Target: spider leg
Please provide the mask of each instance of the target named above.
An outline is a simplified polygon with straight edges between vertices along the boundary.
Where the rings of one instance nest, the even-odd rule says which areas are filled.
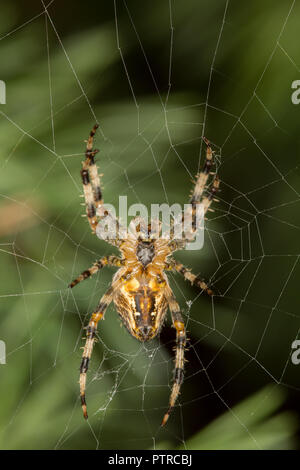
[[[100,176],[94,158],[98,151],[99,150],[93,148],[94,137],[99,124],[95,124],[89,135],[87,142],[85,154],[85,159],[82,163],[81,175],[83,187],[86,209],[86,215],[93,233],[96,233],[96,229],[99,222],[107,217],[111,219],[115,226],[117,231],[115,238],[110,239],[106,238],[104,239],[112,245],[119,246],[121,242],[118,235],[121,231],[124,230],[118,220],[104,207],[100,181]]]
[[[220,182],[218,177],[219,176],[215,175],[211,186],[207,191],[207,195],[204,195],[204,192],[207,187],[208,178],[212,174],[211,170],[213,163],[213,152],[210,145],[210,142],[204,137],[203,139],[207,147],[206,152],[206,157],[202,171],[198,174],[192,195],[189,201],[192,207],[192,215],[191,213],[192,221],[192,227],[194,234],[199,227],[199,222],[196,217],[197,207],[200,203],[203,207],[203,217],[209,209],[209,208],[213,200],[217,201],[216,196],[219,189]],[[187,239],[194,238],[192,233],[185,234]],[[185,212],[182,217],[189,216]]]
[[[102,319],[106,310],[108,306],[111,302],[113,297],[114,288],[111,286],[106,292],[101,299],[99,304],[95,312],[91,316],[87,329],[86,342],[84,347],[80,369],[80,392],[81,402],[84,418],[86,419],[88,418],[86,401],[85,397],[86,381],[86,374],[88,370],[89,361],[91,357],[94,344],[97,327],[98,322]]]
[[[186,333],[185,328],[178,304],[171,291],[168,299],[170,311],[171,312],[173,325],[176,330],[176,347],[175,366],[174,381],[170,397],[169,403],[169,407],[162,420],[161,426],[165,425],[175,404],[180,391],[184,376],[184,353],[186,342]]]
[[[67,286],[71,288],[72,288],[82,281],[88,278],[99,271],[101,269],[105,266],[108,266],[121,267],[124,263],[122,259],[117,257],[118,256],[109,255],[111,256],[105,256],[96,261],[93,265],[93,266],[88,269],[84,271],[75,279]]]
[[[93,232],[95,232],[98,221],[96,214],[96,210],[98,206],[103,204],[102,194],[100,186],[100,180],[94,158],[98,150],[93,150],[93,146],[94,136],[98,127],[98,124],[95,124],[89,135],[87,142],[85,155],[85,159],[82,163],[81,177],[82,179],[84,193],[86,208],[86,213],[88,220]]]
[[[212,289],[209,286],[203,279],[196,275],[192,273],[190,269],[187,268],[182,264],[176,261],[175,259],[171,258],[171,259],[167,261],[165,268],[166,270],[175,271],[179,273],[187,280],[193,285],[197,286],[200,289],[204,291],[209,295],[213,295],[214,293]]]
[[[210,174],[211,174],[211,170],[213,163],[213,152],[210,145],[210,142],[204,137],[203,139],[207,147],[206,150],[206,156],[203,168],[201,172],[195,177],[197,177],[190,201],[190,203],[199,202],[204,191]]]
[[[178,240],[174,239],[171,241],[172,247],[172,251],[182,249],[185,243],[193,241],[199,228],[199,224],[202,220],[197,220],[197,207],[201,204],[203,208],[203,217],[209,209],[213,201],[218,201],[215,195],[219,192],[220,180],[216,174],[209,189],[207,186],[208,180],[210,175],[215,175],[211,171],[213,163],[213,152],[210,145],[210,142],[204,137],[203,139],[207,147],[206,152],[206,157],[202,171],[197,175],[195,185],[189,202],[191,206],[185,210],[182,215],[182,222],[190,220],[190,230],[184,233],[183,240]]]

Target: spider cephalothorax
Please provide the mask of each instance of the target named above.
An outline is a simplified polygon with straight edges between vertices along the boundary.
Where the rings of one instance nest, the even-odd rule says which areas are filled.
[[[184,211],[180,220],[191,219],[191,230],[183,233],[183,239],[162,236],[160,223],[156,221],[149,223],[139,218],[134,219],[130,224],[128,232],[123,229],[118,231],[118,236],[105,240],[118,248],[122,257],[107,256],[100,259],[90,268],[84,272],[69,285],[73,287],[105,266],[119,267],[110,286],[101,299],[87,326],[87,335],[80,370],[80,392],[84,418],[88,417],[85,397],[86,375],[93,348],[98,322],[102,319],[109,304],[113,302],[119,315],[130,334],[142,342],[149,341],[157,335],[163,325],[166,313],[169,308],[176,333],[176,349],[174,382],[170,398],[168,410],[163,419],[162,426],[166,423],[178,396],[183,379],[184,365],[184,351],[186,343],[186,333],[179,306],[169,285],[165,271],[179,272],[186,279],[211,295],[212,291],[205,282],[172,257],[173,252],[182,248],[193,239],[199,227],[196,215],[197,206],[202,205],[203,213],[207,212],[219,189],[219,179],[215,175],[209,188],[207,185],[211,170],[213,154],[209,142],[204,138],[207,148],[204,169],[198,174],[190,202],[192,208],[190,212]],[[93,138],[98,126],[95,125],[87,141],[86,156],[81,172],[86,208],[86,214],[93,232],[99,236],[99,225],[108,217],[120,228],[120,222],[104,209],[100,184],[100,179],[94,159],[97,150],[93,150]]]

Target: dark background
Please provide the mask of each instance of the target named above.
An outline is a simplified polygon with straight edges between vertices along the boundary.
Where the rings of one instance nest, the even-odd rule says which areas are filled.
[[[1,80],[6,82],[7,103],[0,106],[1,189],[0,194],[0,337],[7,345],[7,365],[1,365],[0,448],[119,449],[299,448],[299,368],[291,362],[291,345],[299,333],[299,107],[291,102],[292,82],[300,78],[299,27],[299,2],[273,1],[206,1],[51,2],[47,16],[40,1],[1,1],[0,29]],[[204,249],[176,253],[176,257],[212,282],[217,295],[210,299],[174,275],[169,279],[182,309],[189,336],[185,382],[177,406],[165,430],[159,426],[167,405],[172,381],[174,334],[169,318],[159,338],[143,346],[128,335],[111,305],[99,330],[99,339],[91,362],[87,394],[90,422],[83,421],[79,399],[78,373],[84,324],[112,278],[113,269],[107,269],[71,292],[66,288],[70,280],[100,257],[116,250],[91,234],[81,206],[80,164],[88,134],[96,119],[100,125],[95,145],[102,151],[97,158],[103,178],[105,202],[118,205],[118,195],[127,195],[129,203],[185,203],[205,152],[200,136],[205,135],[212,143],[222,188],[219,201],[207,218]]]

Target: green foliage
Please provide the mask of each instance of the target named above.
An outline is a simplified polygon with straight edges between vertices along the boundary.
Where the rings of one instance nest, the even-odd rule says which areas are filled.
[[[293,449],[295,445],[294,434],[297,430],[298,424],[294,416],[288,412],[277,412],[284,403],[285,398],[284,394],[275,386],[269,386],[253,395],[232,408],[216,419],[197,434],[187,440],[179,449],[196,450],[214,450],[277,449]],[[164,443],[160,447],[160,449],[172,449],[171,444]]]

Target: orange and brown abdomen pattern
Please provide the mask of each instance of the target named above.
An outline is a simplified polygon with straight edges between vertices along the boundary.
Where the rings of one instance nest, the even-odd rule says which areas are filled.
[[[167,302],[163,294],[159,282],[153,278],[141,275],[124,282],[123,286],[119,290],[114,300],[116,308],[124,323],[129,332],[135,337],[141,341],[147,341],[155,337],[158,333],[163,321],[167,308]]]

